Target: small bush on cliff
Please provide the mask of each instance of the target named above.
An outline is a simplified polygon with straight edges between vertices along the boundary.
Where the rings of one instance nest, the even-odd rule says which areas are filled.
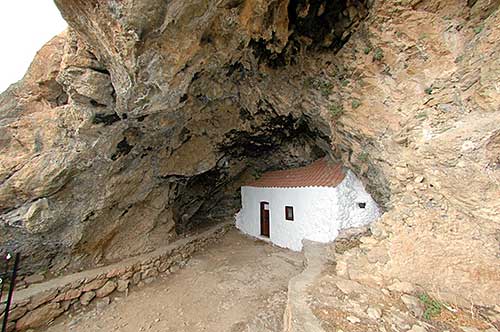
[[[333,84],[327,80],[314,78],[309,77],[304,80],[303,84],[304,88],[309,89],[314,89],[320,91],[320,93],[325,97],[327,97],[332,94]]]
[[[362,161],[363,162],[369,161],[368,160],[368,153],[366,151],[362,151],[358,156],[358,160]]]
[[[34,152],[37,153],[41,152],[41,151],[43,148],[43,142],[41,136],[39,132],[38,131],[35,135],[34,140]]]
[[[431,87],[429,87],[425,89],[424,92],[429,95],[431,95],[433,90],[433,88]]]
[[[373,59],[373,60],[377,61],[381,61],[382,60],[384,56],[383,51],[380,47],[378,47],[374,50]]]
[[[342,115],[344,114],[344,109],[342,105],[340,104],[335,104],[337,103],[330,105],[329,110],[331,114],[334,118],[338,118]]]
[[[322,81],[319,89],[322,95],[326,97],[328,97],[332,92],[332,90],[333,86],[331,82],[326,81]]]
[[[423,112],[421,112],[417,114],[416,113],[415,118],[420,120],[420,119],[424,120],[422,119],[427,119],[428,117],[427,113]]]
[[[361,106],[361,101],[357,99],[353,99],[351,103],[352,108],[355,109],[356,109]]]
[[[442,304],[436,300],[431,298],[426,294],[421,294],[419,297],[420,301],[424,304],[425,308],[424,314],[424,318],[428,320],[440,314],[442,309]]]
[[[481,25],[474,28],[474,33],[477,34],[481,33],[484,27]]]

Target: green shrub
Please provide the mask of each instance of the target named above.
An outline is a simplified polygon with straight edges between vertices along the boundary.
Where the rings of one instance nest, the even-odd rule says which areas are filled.
[[[34,141],[34,151],[35,153],[39,153],[43,148],[43,143],[39,133],[38,132],[35,136]]]
[[[420,301],[424,304],[425,308],[424,314],[424,318],[428,320],[440,314],[442,309],[442,304],[436,300],[431,298],[426,294],[421,294],[419,297]]]
[[[313,88],[314,89],[320,91],[321,94],[326,97],[330,95],[332,92],[333,84],[330,82],[325,80],[309,77],[304,80],[303,84],[304,88],[309,89]]]
[[[351,105],[353,109],[357,109],[360,105],[361,107],[361,101],[357,99],[353,99],[351,103]]]
[[[464,57],[464,55],[460,55],[456,57],[454,61],[456,63],[458,63],[462,61]]]
[[[474,30],[475,34],[479,34],[481,31],[482,33],[482,31],[484,27],[481,25],[482,26],[478,26],[474,28]]]
[[[431,87],[429,87],[425,89],[424,92],[429,95],[431,95],[433,90],[433,88]]]
[[[417,119],[425,119],[429,116],[424,112],[420,112],[422,113],[418,113],[415,117]]]
[[[364,48],[364,54],[369,54],[371,51],[372,50],[371,47],[367,46]]]
[[[382,49],[379,47],[378,47],[374,50],[373,59],[373,60],[380,61],[383,59],[384,55]]]
[[[337,103],[330,105],[329,110],[331,114],[334,118],[338,118],[342,115],[344,114],[344,109],[342,105],[340,104],[335,104]]]
[[[363,161],[361,162],[366,162],[368,159],[368,153],[364,151],[362,151],[358,156],[358,160]]]
[[[331,83],[327,81],[321,81],[319,87],[319,89],[321,93],[323,96],[327,97],[332,93],[332,89],[333,87],[332,83]]]

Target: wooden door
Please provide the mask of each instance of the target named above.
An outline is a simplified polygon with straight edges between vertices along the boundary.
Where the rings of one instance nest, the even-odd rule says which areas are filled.
[[[261,231],[261,235],[267,237],[271,236],[270,235],[270,222],[269,207],[269,203],[267,202],[261,202],[260,205],[260,211]]]

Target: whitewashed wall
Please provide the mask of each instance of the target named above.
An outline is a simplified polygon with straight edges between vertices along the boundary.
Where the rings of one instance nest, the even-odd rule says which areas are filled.
[[[338,220],[340,220],[340,229],[363,226],[368,224],[380,217],[380,209],[369,193],[367,193],[361,181],[349,170],[344,180],[335,188],[337,191],[337,207],[338,209],[336,213]],[[358,204],[363,202],[366,203],[365,209],[359,208]]]
[[[302,250],[302,240],[306,239],[323,243],[333,241],[337,236],[340,229],[364,225],[378,218],[379,212],[377,205],[364,189],[362,184],[350,171],[343,182],[337,187],[271,188],[241,187],[242,201],[242,208],[236,216],[236,227],[244,233],[273,243],[279,246],[298,251]],[[269,202],[270,218],[270,238],[262,237],[260,233],[260,204],[263,201]],[[285,220],[285,206],[293,206],[294,212],[294,221]],[[366,209],[360,209],[356,203],[366,201]]]
[[[265,201],[269,202],[270,218],[270,236],[269,240],[279,246],[298,251],[302,250],[302,239],[307,238],[320,242],[330,241],[332,229],[338,228],[330,223],[334,216],[335,192],[334,188],[320,187],[292,188],[268,188],[242,187],[242,208],[237,216],[236,223],[237,228],[247,234],[266,240],[268,239],[260,235],[260,202]],[[294,212],[294,221],[285,221],[285,206],[293,206]]]

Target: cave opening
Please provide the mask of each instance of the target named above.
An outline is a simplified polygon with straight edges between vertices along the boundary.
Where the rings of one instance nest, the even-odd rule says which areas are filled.
[[[240,188],[247,183],[254,180],[267,171],[303,166],[332,153],[330,149],[330,137],[312,127],[305,116],[298,118],[289,115],[273,117],[268,122],[268,127],[258,132],[252,132],[233,130],[227,134],[227,141],[218,147],[221,156],[216,167],[204,173],[180,182],[178,194],[173,208],[177,234],[195,232],[220,222],[232,221],[235,215],[241,208],[241,197]]]
[[[177,233],[181,234],[206,225],[233,217],[241,207],[240,190],[242,185],[267,171],[304,166],[326,155],[333,156],[330,139],[331,133],[322,133],[317,127],[330,128],[325,119],[311,119],[304,115],[281,115],[269,105],[264,105],[261,116],[267,117],[267,124],[258,129],[244,130],[233,130],[228,133],[225,142],[218,147],[220,156],[216,168],[179,182],[178,193],[173,205],[174,218]],[[259,63],[278,70],[298,63],[301,52],[336,52],[341,49],[359,23],[368,13],[368,3],[364,0],[341,0],[337,1],[315,0],[290,0],[287,11],[290,36],[284,48],[275,47],[278,42],[274,32],[269,40],[251,40],[249,45]],[[206,86],[223,84],[207,73],[197,73],[193,79],[190,94],[197,97],[193,102],[199,103],[201,107],[210,108],[214,102],[206,96]],[[232,77],[232,82],[237,85],[250,78],[244,66],[237,62],[228,67],[227,74],[222,80]],[[249,114],[242,105],[240,113],[243,121],[254,125],[256,114]],[[238,99],[235,104],[243,102]]]

